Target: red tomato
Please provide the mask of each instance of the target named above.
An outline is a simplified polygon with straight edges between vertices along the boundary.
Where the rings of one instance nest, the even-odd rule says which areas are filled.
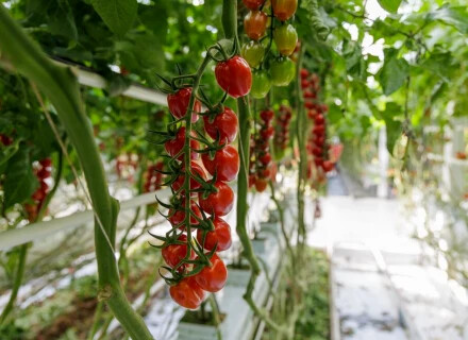
[[[305,90],[303,94],[304,98],[311,99],[316,99],[316,93],[309,90]]]
[[[212,292],[216,292],[220,290],[224,287],[227,280],[228,272],[224,263],[215,253],[210,260],[211,264],[210,266],[207,266],[202,269],[201,272],[194,276],[195,280],[202,289],[206,291]]]
[[[185,220],[185,211],[182,207],[181,209],[174,212],[174,208],[170,208],[168,213],[169,217],[168,218],[169,222],[171,223],[173,227],[177,227],[182,230],[186,229],[184,224],[183,224]],[[191,211],[200,219],[202,219],[202,215],[200,210],[198,206],[192,201],[191,204]],[[190,224],[193,225],[198,225],[199,223],[197,219],[193,216],[191,216],[190,220]]]
[[[255,183],[255,187],[258,192],[264,192],[268,184],[268,181],[265,179],[263,179],[257,178]]]
[[[234,193],[230,186],[221,181],[217,181],[214,185],[218,192],[211,192],[205,200],[203,197],[203,192],[199,193],[199,201],[201,209],[206,213],[211,214],[218,216],[225,216],[231,211],[233,207],[234,197]]]
[[[313,147],[312,149],[312,153],[313,155],[318,157],[318,156],[322,155],[323,152],[321,148],[317,147]]]
[[[255,185],[256,180],[256,176],[252,174],[250,174],[249,177],[249,188],[250,188]],[[253,164],[252,162],[251,164]]]
[[[318,167],[322,166],[323,163],[323,159],[321,157],[318,157],[314,158],[315,165]]]
[[[254,10],[255,10],[259,9],[264,2],[266,0],[243,0],[244,5],[249,9]]]
[[[214,226],[215,230],[206,232],[205,241],[203,244],[203,237],[204,231],[198,228],[197,235],[197,239],[200,245],[202,245],[205,250],[211,251],[216,247],[216,252],[224,251],[230,248],[232,244],[231,229],[228,223],[219,217],[215,217],[213,221]]]
[[[300,72],[301,79],[307,79],[310,73],[309,72],[307,69],[302,68]]]
[[[318,125],[322,125],[325,121],[325,120],[322,114],[319,114],[315,116],[314,119],[316,124]]]
[[[314,119],[317,114],[317,111],[314,109],[310,109],[312,110],[308,110],[308,116],[310,119]]]
[[[325,126],[323,125],[315,125],[313,129],[313,133],[318,136],[323,136],[325,132]]]
[[[262,178],[268,178],[270,175],[270,169],[263,169],[259,171],[259,177]]]
[[[177,240],[185,244],[170,244],[164,247],[161,252],[162,256],[166,263],[169,267],[174,268],[184,259],[187,254],[187,239],[186,235],[182,234]],[[195,259],[195,253],[191,250],[190,259]]]
[[[192,174],[197,174],[203,178],[204,179],[206,179],[206,175],[204,169],[195,161],[191,161],[191,166]],[[185,172],[181,174],[180,174],[176,180],[176,181],[171,184],[171,187],[175,190],[173,191],[177,191],[184,185],[185,177]],[[194,178],[190,178],[190,189],[198,189],[201,187],[201,183],[194,179]]]
[[[192,88],[183,88],[174,93],[167,96],[167,100],[170,113],[172,114],[175,119],[179,119],[185,116],[187,112],[191,95],[192,93]],[[197,113],[201,113],[201,103],[197,100],[195,100],[192,116],[192,122],[196,122],[198,119]]]
[[[218,138],[218,132],[221,144],[230,143],[234,141],[236,137],[238,128],[238,119],[235,113],[229,108],[225,106],[223,111],[215,116],[203,116],[205,130],[210,137],[215,140]]]
[[[248,37],[253,40],[257,40],[264,36],[267,29],[268,17],[264,12],[256,10],[249,12],[246,16],[244,20],[244,26],[245,32]]]
[[[264,165],[266,166],[270,164],[272,158],[271,157],[270,153],[267,153],[263,154],[263,155],[259,157],[260,162]]]
[[[268,123],[274,118],[274,112],[271,110],[263,110],[260,114],[261,119],[265,122]]]
[[[262,129],[260,132],[261,137],[265,140],[267,140],[273,137],[274,131],[273,127],[269,126],[271,127],[265,128],[267,129]]]
[[[334,167],[334,163],[331,162],[327,160],[323,162],[322,167],[325,172],[330,172]]]
[[[324,104],[323,103],[320,107],[321,112],[324,113],[328,112],[328,105]]]
[[[325,137],[323,136],[315,136],[313,140],[313,142],[316,146],[321,147],[322,147],[325,141]]]
[[[183,148],[185,143],[186,127],[181,127],[173,138],[165,143],[165,148],[168,154],[173,157],[177,155]],[[200,148],[198,141],[191,139],[190,143],[192,150]],[[198,158],[198,153],[192,152],[191,158],[194,159]],[[178,157],[179,161],[184,159],[184,155],[182,154]],[[196,137],[195,133],[192,130],[190,135]]]
[[[308,88],[310,84],[310,82],[308,80],[304,79],[302,79],[301,82],[301,88],[304,89]]]
[[[234,57],[226,61],[221,62],[216,65],[215,72],[216,79],[220,87],[232,97],[235,98],[246,96],[250,91],[252,83],[252,76],[250,67],[246,61],[240,56],[234,56]]]
[[[217,180],[225,182],[229,182],[235,179],[238,173],[239,169],[239,156],[237,150],[232,146],[228,145],[221,149],[216,152],[213,160],[208,153],[203,153],[202,158],[203,164],[209,173],[214,176],[215,172],[217,173]]]
[[[273,9],[273,13],[276,18],[281,21],[285,21],[291,18],[295,13],[297,9],[298,1],[296,0],[271,0],[272,7]]]
[[[198,308],[203,301],[204,297],[204,292],[200,286],[198,285],[193,277],[186,277],[179,282],[175,285],[170,287],[169,291],[171,296],[173,300],[181,306],[188,309],[194,309]]]
[[[51,167],[52,163],[51,159],[50,158],[46,158],[39,161],[39,162],[42,167]]]

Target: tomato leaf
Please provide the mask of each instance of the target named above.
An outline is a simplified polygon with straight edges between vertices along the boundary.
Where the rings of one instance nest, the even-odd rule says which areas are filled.
[[[399,7],[402,1],[403,0],[378,0],[378,1],[382,8],[391,13],[397,13]]]
[[[450,6],[449,4],[445,4],[445,5],[441,7],[432,13],[431,17],[435,20],[439,20],[443,22],[448,25],[452,26],[462,33],[468,34],[468,11],[466,10],[466,6]]]
[[[390,102],[386,104],[385,112],[381,113],[386,125],[386,144],[388,151],[392,156],[393,154],[394,147],[396,142],[401,135],[402,131],[402,122],[394,119],[396,115],[397,117],[402,111],[401,106],[393,102]]]
[[[105,23],[116,35],[123,36],[131,28],[136,17],[137,16],[138,4],[136,0],[93,0],[92,5]]]
[[[23,147],[11,158],[5,172],[4,191],[5,195],[4,206],[5,210],[17,203],[21,203],[30,198],[38,186],[38,181],[33,171],[28,148]]]
[[[384,64],[382,68],[379,73],[378,78],[381,85],[383,89],[384,94],[388,96],[398,90],[404,83],[409,73],[409,66],[405,59],[398,58],[398,50],[393,48],[389,48],[384,50],[385,59]]]

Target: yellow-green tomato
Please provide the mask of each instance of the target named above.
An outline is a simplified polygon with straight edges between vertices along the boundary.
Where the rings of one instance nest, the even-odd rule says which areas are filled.
[[[294,51],[296,47],[298,39],[297,31],[291,24],[287,24],[276,28],[273,33],[274,40],[279,51],[281,55],[287,56],[291,55]]]
[[[270,78],[267,71],[263,70],[261,70],[253,72],[253,80],[251,89],[250,93],[251,97],[255,98],[256,99],[260,99],[265,98],[268,93],[269,92],[271,87],[271,83]]]
[[[280,58],[273,61],[270,66],[271,83],[275,86],[287,86],[294,79],[295,73],[295,65],[290,59],[286,58]]]
[[[251,41],[250,42],[242,47],[241,52],[242,57],[246,60],[251,68],[255,68],[259,66],[264,58],[266,49],[264,45],[261,42]]]

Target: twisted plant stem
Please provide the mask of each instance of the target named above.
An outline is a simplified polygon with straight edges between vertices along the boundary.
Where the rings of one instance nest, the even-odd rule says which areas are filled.
[[[17,70],[21,74],[34,83],[52,102],[73,146],[76,150],[85,176],[95,215],[95,237],[96,255],[99,276],[100,300],[106,301],[123,327],[133,339],[154,339],[141,318],[132,308],[121,287],[117,265],[113,248],[115,243],[116,223],[119,207],[118,202],[110,196],[100,155],[94,140],[93,133],[81,101],[79,87],[75,77],[69,69],[55,65],[25,33],[21,28],[8,14],[4,7],[0,5],[0,49]]]
[[[297,192],[298,214],[298,223],[297,246],[298,256],[302,251],[304,241],[305,243],[306,233],[306,228],[304,219],[305,209],[304,197],[307,172],[307,156],[305,144],[305,140],[307,128],[307,124],[304,107],[304,100],[302,95],[300,71],[301,71],[304,52],[303,46],[301,45],[296,67],[296,98],[297,120],[296,129],[297,145],[299,152],[299,162],[298,171]]]

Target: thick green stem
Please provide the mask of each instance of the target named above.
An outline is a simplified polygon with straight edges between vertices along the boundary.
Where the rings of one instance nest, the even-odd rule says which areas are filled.
[[[133,339],[153,339],[141,317],[133,311],[121,288],[119,278],[117,265],[114,252],[116,221],[118,213],[118,202],[110,196],[108,189],[103,167],[97,147],[94,140],[93,133],[81,101],[79,88],[76,78],[68,68],[57,66],[40,50],[39,46],[26,35],[21,28],[8,14],[4,7],[0,5],[0,49],[17,70],[21,74],[34,83],[52,102],[73,146],[76,150],[84,173],[96,218],[95,229],[95,237],[96,255],[98,266],[100,293],[100,299],[106,301],[124,328]]]
[[[307,173],[307,155],[305,141],[307,129],[307,123],[304,108],[304,102],[302,94],[300,71],[302,67],[302,61],[304,52],[302,47],[301,47],[297,61],[296,70],[296,102],[297,118],[296,129],[297,145],[299,152],[299,160],[298,173],[297,192],[298,214],[298,237],[297,242],[298,252],[301,252],[301,244],[305,242],[306,228],[304,219],[305,209],[304,198],[305,188],[305,184]]]
[[[250,133],[252,120],[248,96],[237,99],[239,128],[238,146],[240,161],[240,169],[238,177],[237,206],[236,216],[237,220],[236,230],[243,247],[243,254],[249,262],[254,280],[259,274],[261,270],[253,250],[252,244],[249,237],[247,219],[249,207],[247,198],[248,190],[249,157],[250,143]],[[233,39],[237,41],[237,0],[223,0],[223,30],[227,39]]]

